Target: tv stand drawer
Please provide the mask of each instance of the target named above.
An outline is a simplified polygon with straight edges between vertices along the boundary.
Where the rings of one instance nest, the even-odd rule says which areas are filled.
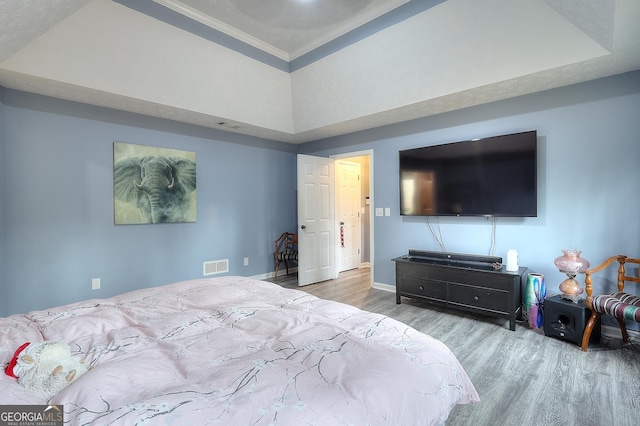
[[[440,300],[446,300],[447,296],[447,285],[445,282],[433,280],[424,280],[407,277],[402,288],[404,293],[413,295],[418,297],[435,299]]]
[[[500,291],[479,287],[466,286],[451,284],[449,288],[450,289],[449,302],[467,307],[483,309],[503,314],[508,316],[509,310],[509,292]]]
[[[515,330],[516,318],[520,311],[521,299],[521,284],[525,279],[528,268],[522,267],[516,272],[507,272],[503,266],[500,270],[474,269],[467,266],[456,265],[449,262],[430,262],[412,258],[407,255],[393,259],[396,266],[396,302],[401,305],[401,297],[417,298],[435,302],[458,309],[490,315],[508,318],[511,331]]]

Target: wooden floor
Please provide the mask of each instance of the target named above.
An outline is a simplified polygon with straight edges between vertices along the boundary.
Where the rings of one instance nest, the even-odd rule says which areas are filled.
[[[362,309],[386,315],[409,325],[445,343],[458,358],[477,389],[481,399],[480,404],[456,406],[450,415],[446,425],[483,425],[522,426],[553,425],[640,426],[640,342],[632,339],[630,344],[621,346],[619,339],[605,336],[586,353],[570,342],[548,337],[538,330],[533,330],[523,323],[518,324],[515,331],[510,331],[506,319],[486,317],[418,302],[403,297],[401,306],[396,304],[394,293],[371,288],[369,267],[341,273],[338,279],[298,288],[295,275],[280,274],[277,283],[284,287],[302,290],[323,298],[350,304]]]

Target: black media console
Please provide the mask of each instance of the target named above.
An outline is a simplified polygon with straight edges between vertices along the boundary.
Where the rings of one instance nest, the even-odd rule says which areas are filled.
[[[526,282],[527,267],[520,267],[516,272],[507,272],[504,265],[496,269],[493,264],[502,264],[502,257],[473,255],[415,250],[408,250],[410,254],[392,259],[396,264],[396,303],[401,304],[401,296],[421,299],[437,304],[492,316],[507,317],[510,323],[510,329],[515,330],[517,317],[521,307],[521,285]]]

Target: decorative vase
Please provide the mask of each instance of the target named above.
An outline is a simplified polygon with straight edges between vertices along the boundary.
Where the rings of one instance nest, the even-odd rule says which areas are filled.
[[[580,256],[582,251],[573,249],[562,250],[563,255],[555,258],[554,263],[558,269],[562,272],[575,274],[583,272],[588,269],[590,265],[589,261],[581,257]]]
[[[546,288],[543,274],[535,273],[528,274],[525,290],[524,305],[523,313],[532,329],[539,329],[543,326],[544,304],[544,300],[546,296]]]

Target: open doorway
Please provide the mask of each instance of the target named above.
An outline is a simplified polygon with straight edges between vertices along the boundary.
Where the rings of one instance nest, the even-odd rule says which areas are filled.
[[[357,262],[352,262],[351,267],[355,270],[363,269],[367,274],[369,287],[373,286],[373,231],[372,210],[373,178],[373,151],[361,151],[329,157],[321,157],[297,154],[298,214],[298,252],[297,285],[304,286],[339,278],[339,257],[337,253],[341,248],[340,221],[336,213],[338,201],[336,188],[339,184],[335,171],[337,163],[355,165],[358,172],[357,199],[347,199],[347,204],[358,213],[358,224],[357,247],[345,235],[344,244],[353,244],[349,249],[357,248]]]
[[[339,272],[354,268],[354,248],[347,245],[356,241],[359,260],[358,269],[368,269],[370,285],[373,286],[373,247],[374,235],[372,206],[373,202],[373,150],[366,150],[331,156],[336,162],[336,171],[343,165],[347,173],[343,175],[343,182],[336,182],[336,219],[338,247],[337,253],[343,252],[342,259],[338,258]],[[354,188],[352,184],[352,173],[355,169],[359,171],[359,188]],[[354,205],[358,210],[358,227],[348,224],[353,215]],[[356,238],[349,238],[348,232],[356,232],[356,227],[359,234]],[[336,175],[337,179],[341,179],[341,173],[337,171]],[[340,195],[342,187],[342,196]]]

